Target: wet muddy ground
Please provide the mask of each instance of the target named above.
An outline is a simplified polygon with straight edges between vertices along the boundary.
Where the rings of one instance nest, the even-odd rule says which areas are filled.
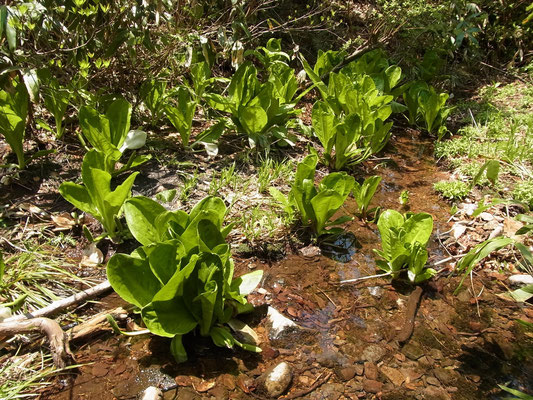
[[[53,390],[43,393],[42,399],[133,399],[149,385],[160,386],[165,392],[165,399],[260,399],[264,396],[256,387],[255,379],[271,366],[286,360],[295,373],[286,398],[329,399],[380,398],[385,399],[498,399],[504,397],[497,385],[508,383],[527,392],[533,391],[533,340],[515,321],[533,317],[532,309],[496,296],[506,290],[505,284],[484,272],[475,275],[472,281],[467,280],[457,296],[452,295],[459,282],[458,277],[451,277],[444,263],[437,278],[425,286],[412,338],[402,346],[395,339],[404,323],[407,302],[412,288],[381,278],[340,286],[339,281],[376,273],[373,248],[380,248],[376,225],[363,223],[356,219],[346,227],[348,234],[322,246],[321,252],[311,246],[278,262],[268,262],[255,258],[236,258],[236,275],[262,268],[265,273],[259,290],[248,297],[257,308],[256,312],[245,319],[260,335],[263,352],[259,354],[217,348],[208,340],[189,336],[184,342],[191,360],[177,366],[169,352],[169,340],[152,336],[129,338],[106,333],[83,343],[72,343],[77,359],[81,366],[78,374],[64,377]],[[398,198],[403,189],[410,192],[409,211],[431,213],[435,220],[434,237],[431,244],[430,264],[448,256],[437,238],[437,233],[449,230],[449,204],[440,200],[432,188],[433,183],[445,177],[433,163],[431,141],[408,135],[394,141],[385,159],[375,162],[376,172],[384,178],[373,203],[384,208],[398,208]],[[268,304],[303,327],[278,340],[270,340],[265,318]],[[107,310],[121,303],[114,294],[101,301],[96,309]],[[347,203],[344,212],[353,212],[354,204]]]

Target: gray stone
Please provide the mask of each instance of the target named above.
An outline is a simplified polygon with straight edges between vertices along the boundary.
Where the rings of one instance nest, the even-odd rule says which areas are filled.
[[[422,348],[413,343],[407,343],[402,349],[402,353],[408,358],[414,361],[418,360],[420,358],[424,355],[424,352]]]
[[[260,384],[262,385],[265,391],[270,397],[275,398],[279,396],[286,391],[288,387],[292,380],[292,376],[293,376],[291,368],[288,363],[283,362],[271,368],[266,371],[259,379]]]

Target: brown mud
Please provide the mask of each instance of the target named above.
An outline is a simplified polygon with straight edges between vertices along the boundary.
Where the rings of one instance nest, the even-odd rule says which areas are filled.
[[[245,318],[262,339],[262,354],[217,348],[207,339],[189,336],[184,340],[190,361],[177,366],[169,352],[169,341],[155,336],[128,338],[106,333],[85,344],[72,344],[79,364],[84,364],[77,374],[63,378],[54,389],[42,394],[45,399],[133,399],[148,386],[158,386],[165,391],[165,399],[243,399],[264,398],[256,391],[254,380],[269,367],[285,360],[291,365],[294,375],[288,395],[307,389],[331,373],[331,378],[301,398],[310,399],[345,399],[368,398],[398,399],[498,399],[503,397],[498,384],[510,384],[527,392],[533,391],[533,342],[516,321],[533,317],[530,309],[495,295],[506,291],[504,284],[482,272],[462,288],[458,296],[452,295],[459,282],[458,277],[450,277],[446,268],[429,284],[425,286],[412,337],[402,346],[395,340],[404,323],[410,287],[383,278],[340,286],[338,281],[377,273],[372,248],[380,248],[376,225],[363,223],[356,219],[347,226],[347,234],[322,247],[322,253],[310,256],[291,254],[280,262],[270,263],[254,258],[236,260],[236,273],[241,274],[257,268],[265,271],[260,291],[249,296],[250,301],[258,306],[255,313]],[[449,256],[436,238],[436,232],[448,231],[449,205],[438,198],[432,187],[433,183],[445,177],[433,162],[431,141],[415,136],[404,136],[393,141],[386,159],[374,162],[375,172],[384,178],[374,201],[383,208],[398,208],[398,198],[403,190],[409,190],[409,211],[431,213],[435,220],[435,233],[430,246],[430,264]],[[305,329],[277,341],[270,341],[265,323],[266,305],[271,305]],[[97,308],[104,310],[120,304],[115,294],[104,299]],[[343,212],[353,212],[354,204],[349,202]]]

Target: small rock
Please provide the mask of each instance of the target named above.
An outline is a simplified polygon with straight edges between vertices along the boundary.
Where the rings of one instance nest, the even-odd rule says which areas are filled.
[[[502,235],[504,230],[503,224],[499,224],[493,229],[488,238],[489,239],[493,239],[497,237]]]
[[[442,359],[443,356],[441,351],[433,347],[429,353],[429,354],[433,359],[438,360]]]
[[[477,204],[474,204],[464,203],[459,207],[469,216],[471,216],[477,208]]]
[[[443,388],[439,387],[431,386],[427,386],[423,391],[422,395],[422,399],[441,400],[447,400],[451,399],[451,397]]]
[[[343,381],[348,381],[355,377],[356,373],[357,372],[355,367],[353,366],[349,366],[343,368],[339,370],[337,370],[337,376]]]
[[[405,377],[404,376],[398,369],[386,366],[382,366],[381,368],[381,372],[396,386],[401,386],[404,381],[405,381]]]
[[[383,288],[378,286],[372,286],[368,287],[368,290],[371,295],[379,298],[383,293]]]
[[[299,330],[300,328],[297,324],[280,313],[275,309],[271,307],[268,307],[267,316],[267,326],[270,340],[277,340],[290,333]]]
[[[275,398],[279,396],[286,391],[292,379],[292,371],[288,363],[283,362],[271,368],[266,371],[259,379],[260,383],[264,388],[266,392],[270,397]]]
[[[456,379],[456,377],[454,371],[450,369],[440,368],[435,368],[434,373],[435,377],[444,385],[448,386],[452,384]]]
[[[467,227],[460,222],[455,222],[452,228],[452,235],[456,240],[458,239],[466,232],[467,228]]]
[[[316,257],[321,255],[321,251],[319,247],[317,246],[308,246],[303,248],[299,251],[302,256],[310,258]]]
[[[426,378],[426,382],[431,385],[436,386],[440,386],[440,383],[438,379],[434,377],[431,376]]]
[[[141,400],[162,400],[163,398],[163,392],[158,388],[151,386],[150,386],[142,392],[139,398]]]
[[[354,367],[356,371],[356,374],[359,376],[363,375],[364,371],[364,366],[361,364],[356,364]]]
[[[377,366],[373,363],[369,362],[365,362],[364,365],[364,373],[365,377],[371,380],[377,380],[378,376],[378,371]]]
[[[339,383],[326,383],[319,388],[311,394],[309,395],[308,400],[338,400],[344,392],[344,385]]]
[[[532,276],[528,274],[515,274],[517,275],[513,275],[508,278],[509,282],[514,285],[528,285],[533,284],[533,276]]]
[[[383,387],[383,383],[379,382],[380,381],[365,379],[363,382],[363,388],[366,392],[375,394],[380,392],[381,391]]]
[[[368,361],[376,363],[382,359],[385,355],[386,354],[386,350],[382,347],[378,345],[372,344],[365,348],[363,352],[361,357],[363,361]]]
[[[424,355],[424,351],[420,347],[413,343],[408,343],[403,347],[402,352],[406,357],[414,361],[418,360],[420,358]]]
[[[479,216],[481,219],[487,222],[492,221],[494,218],[495,217],[491,214],[486,212],[482,212]]]

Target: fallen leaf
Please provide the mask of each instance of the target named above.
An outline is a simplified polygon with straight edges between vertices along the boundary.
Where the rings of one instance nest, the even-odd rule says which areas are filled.
[[[82,258],[80,262],[80,266],[87,267],[94,267],[102,263],[104,259],[103,253],[97,248],[96,243],[92,243],[83,250]]]
[[[210,381],[207,381],[200,378],[193,377],[192,380],[192,385],[195,391],[196,391],[200,393],[206,392],[213,388],[216,384],[214,380]]]
[[[54,231],[58,231],[69,230],[73,228],[76,224],[76,223],[69,213],[64,212],[58,215],[52,215],[51,218],[53,222],[56,226],[56,228],[54,228]]]

